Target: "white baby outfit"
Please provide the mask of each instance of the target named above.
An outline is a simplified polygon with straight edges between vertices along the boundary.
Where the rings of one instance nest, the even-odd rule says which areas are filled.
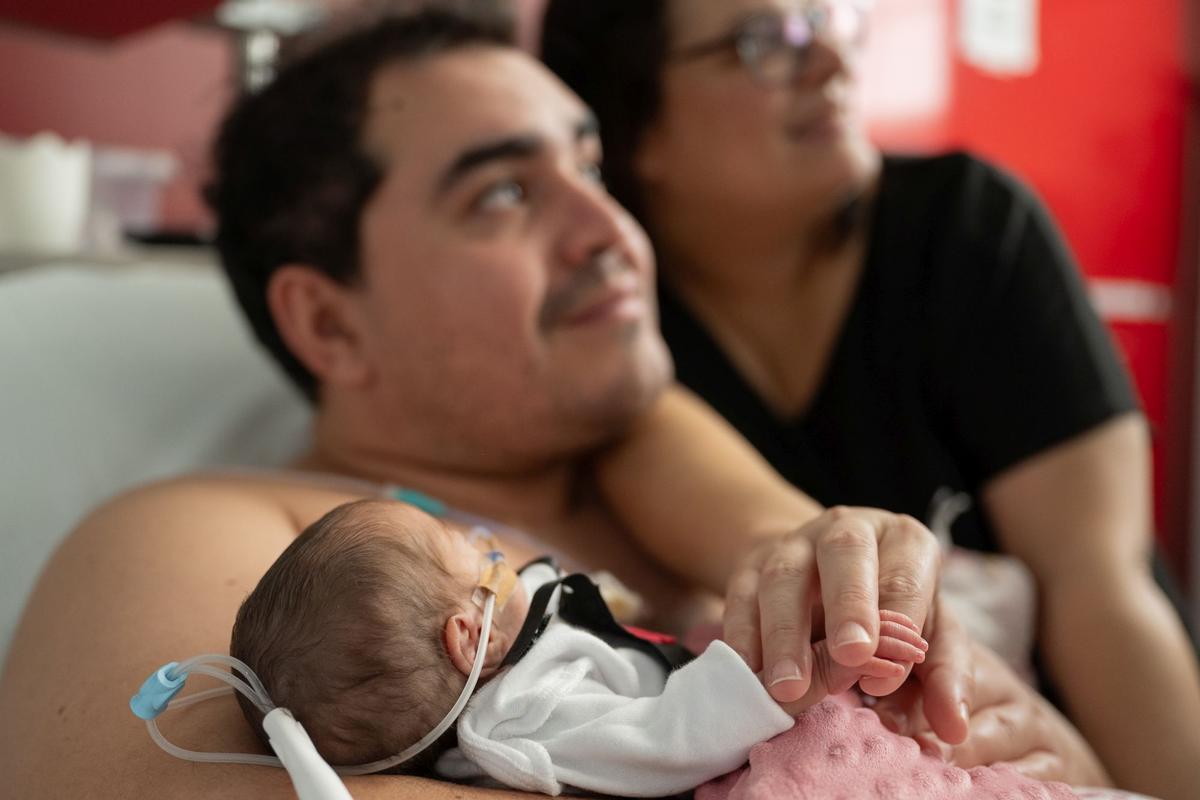
[[[509,787],[557,796],[569,787],[622,796],[663,796],[685,791],[745,764],[751,747],[792,727],[795,720],[777,705],[738,655],[722,641],[713,642],[703,654],[669,674],[659,661],[636,649],[611,645],[597,635],[567,622],[555,612],[543,632],[519,660],[476,692],[458,722],[458,748],[440,759],[437,770],[447,778],[463,779],[485,774]],[[526,569],[521,575],[530,591],[555,575]]]

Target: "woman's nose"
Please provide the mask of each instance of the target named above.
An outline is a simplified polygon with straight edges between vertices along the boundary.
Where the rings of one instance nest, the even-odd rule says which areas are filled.
[[[794,72],[793,84],[801,86],[821,86],[834,77],[847,71],[848,57],[846,50],[850,45],[832,40],[824,35],[814,39],[805,52],[799,56],[803,61]]]

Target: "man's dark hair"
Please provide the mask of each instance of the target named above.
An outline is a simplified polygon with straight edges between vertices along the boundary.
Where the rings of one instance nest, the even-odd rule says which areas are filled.
[[[633,158],[648,126],[656,119],[662,102],[661,74],[670,50],[666,0],[549,0],[544,19],[541,40],[541,56],[545,64],[592,108],[599,120],[604,151],[604,177],[610,193],[644,223],[643,204],[633,172]]]
[[[513,20],[494,3],[477,0],[470,3],[438,3],[413,11],[413,3],[375,4],[312,35],[318,44],[299,42],[290,48],[299,55],[281,66],[276,78],[259,92],[240,98],[223,123],[214,149],[214,176],[205,193],[217,221],[216,245],[235,294],[258,338],[310,400],[317,399],[317,380],[285,346],[266,303],[267,286],[275,270],[286,264],[306,264],[347,285],[359,276],[359,224],[361,212],[383,178],[384,167],[371,158],[361,146],[370,82],[382,67],[398,62],[412,61],[473,44],[513,45]]]

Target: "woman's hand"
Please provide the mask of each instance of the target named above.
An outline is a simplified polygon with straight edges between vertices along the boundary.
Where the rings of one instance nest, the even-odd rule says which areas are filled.
[[[827,510],[793,532],[758,544],[734,571],[727,587],[723,637],[756,672],[762,670],[768,690],[776,701],[788,703],[807,697],[813,675],[813,640],[827,639],[830,657],[847,668],[863,665],[875,654],[879,640],[880,609],[902,612],[924,630],[936,584],[940,555],[938,542],[926,528],[910,517],[874,509],[837,507]],[[958,691],[969,673],[965,648],[952,641],[941,643],[949,658],[944,664],[946,684]],[[903,678],[867,684],[872,693],[888,692],[901,684]],[[825,609],[814,621],[814,611]]]
[[[1074,785],[1111,786],[1111,780],[1093,751],[1069,722],[1048,702],[1022,680],[994,653],[982,645],[970,644],[973,665],[971,711],[968,725],[945,736],[947,710],[939,704],[944,691],[939,684],[947,677],[946,660],[932,641],[926,660],[914,668],[914,678],[894,694],[877,700],[873,707],[887,728],[915,738],[923,748],[962,768],[1007,761],[1027,776],[1045,780],[1060,780]],[[939,626],[944,627],[949,617],[939,608]],[[930,717],[940,717],[940,728],[931,724]]]
[[[806,694],[797,700],[779,703],[787,713],[795,716],[832,694],[844,693],[857,683],[874,680],[893,684],[904,680],[912,664],[923,662],[929,647],[928,643],[920,634],[918,627],[904,615],[890,610],[882,610],[880,614],[880,643],[877,652],[862,665],[851,668],[839,664],[832,659],[827,642],[823,640],[813,644],[813,670]]]

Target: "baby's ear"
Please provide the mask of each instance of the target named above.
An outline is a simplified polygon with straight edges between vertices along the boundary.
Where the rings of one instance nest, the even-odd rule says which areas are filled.
[[[473,666],[479,639],[481,623],[477,616],[467,611],[461,611],[451,616],[446,622],[443,631],[443,639],[447,654],[452,664],[465,676],[469,674]]]

